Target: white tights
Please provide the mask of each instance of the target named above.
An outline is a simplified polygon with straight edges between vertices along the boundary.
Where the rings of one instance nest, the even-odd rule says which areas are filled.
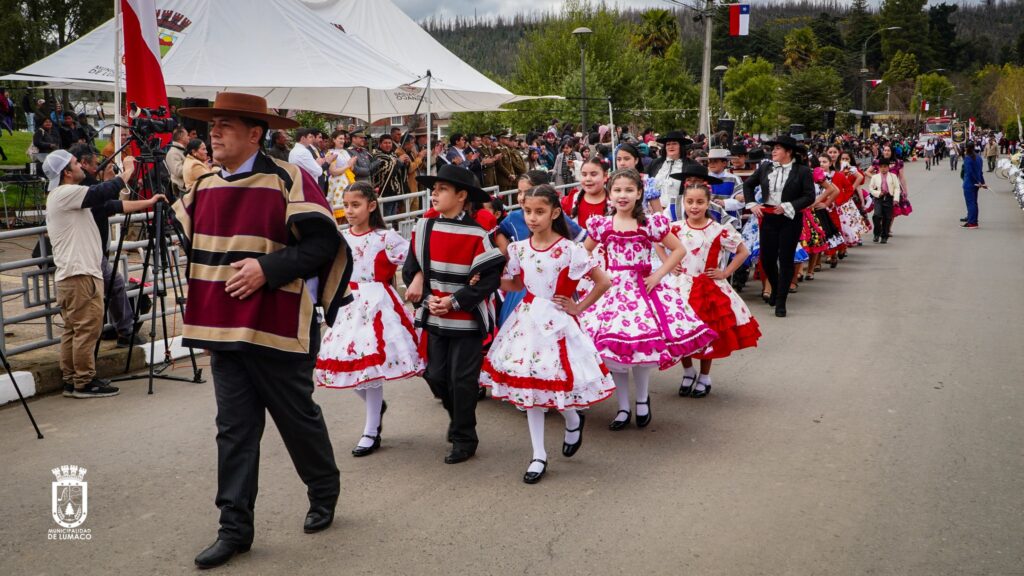
[[[648,401],[649,396],[650,376],[654,369],[654,366],[634,366],[628,369],[632,371],[636,392],[637,403],[636,410],[637,416],[646,416],[649,410],[648,405],[638,403]],[[630,412],[631,408],[629,388],[629,370],[620,372],[612,372],[613,380],[616,386],[616,396],[620,411]],[[626,420],[626,415],[620,412],[616,416],[615,420],[622,421]]]
[[[381,423],[381,413],[383,402],[383,387],[376,387],[363,390],[356,390],[356,392],[364,401],[366,405],[366,420],[363,433],[365,436],[376,437],[378,434],[378,429]],[[359,441],[358,446],[363,447],[368,447],[373,444],[373,440],[369,438],[363,437]]]
[[[547,461],[547,455],[544,444],[545,408],[531,408],[526,411],[533,453],[532,459]],[[580,433],[578,429],[580,424],[580,417],[576,409],[567,409],[561,412],[565,420],[566,430],[577,430],[574,432],[565,434],[565,443],[574,444],[578,441]],[[528,471],[533,472],[540,472],[545,465],[537,462],[531,462]]]

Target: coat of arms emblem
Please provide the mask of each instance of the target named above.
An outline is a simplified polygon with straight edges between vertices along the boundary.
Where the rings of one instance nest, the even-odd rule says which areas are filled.
[[[88,510],[87,483],[83,480],[87,470],[74,465],[64,465],[51,470],[56,479],[52,484],[52,515],[56,523],[65,528],[75,528],[81,525],[86,519]]]

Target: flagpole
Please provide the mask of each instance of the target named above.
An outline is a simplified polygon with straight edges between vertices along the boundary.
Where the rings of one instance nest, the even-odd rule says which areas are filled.
[[[430,146],[430,140],[432,124],[431,99],[432,98],[431,89],[432,74],[430,70],[427,71],[426,96],[426,121],[427,143],[428,148],[426,158],[427,163],[426,170],[427,176],[431,175],[432,155],[432,149]]]
[[[698,133],[703,133],[706,137],[710,139],[709,97],[710,84],[712,37],[713,32],[712,23],[712,14],[714,6],[714,0],[707,0],[703,16],[705,28],[705,37],[701,83],[700,103],[699,112]]]
[[[121,38],[122,34],[121,29],[122,24],[120,16],[120,0],[113,0],[114,6],[114,75],[115,79],[114,86],[114,127],[113,134],[114,150],[117,150],[121,144],[121,129],[122,117],[121,94]]]

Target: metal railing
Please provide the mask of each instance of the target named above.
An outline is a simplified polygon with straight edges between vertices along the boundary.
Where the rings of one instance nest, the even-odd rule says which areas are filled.
[[[0,264],[0,275],[20,277],[20,286],[0,289],[0,296],[4,304],[21,297],[21,310],[10,316],[0,304],[0,348],[8,357],[60,343],[60,336],[55,330],[55,317],[60,315],[60,308],[56,303],[55,269],[52,256],[47,250],[45,225],[0,232],[0,241],[9,241],[33,237],[39,242],[40,256]],[[8,328],[39,320],[43,321],[43,334],[41,338],[32,338],[9,348],[6,333]],[[131,274],[141,272],[142,263],[129,264],[127,253],[147,246],[148,241],[124,241],[122,256],[115,267],[125,277],[126,287]],[[173,302],[174,286],[186,287],[177,281],[174,274],[169,273],[163,276],[160,287],[172,300],[165,311],[158,311],[157,319],[173,315],[178,311]],[[151,297],[156,287],[151,269],[147,275],[145,286],[132,288],[126,291],[129,299],[137,298],[140,292]],[[187,261],[179,246],[168,243],[168,248],[179,264],[184,280],[184,267]],[[126,216],[121,215],[110,218],[111,224],[123,224]],[[144,222],[137,214],[132,217],[132,224]],[[139,320],[146,322],[151,321],[152,314],[147,314]],[[110,243],[110,254],[116,247],[116,241]],[[104,329],[111,327],[110,323],[105,323]]]

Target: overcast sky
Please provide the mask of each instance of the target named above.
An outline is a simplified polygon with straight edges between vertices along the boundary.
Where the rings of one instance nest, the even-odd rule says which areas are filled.
[[[419,21],[430,16],[446,16],[461,15],[473,17],[475,9],[477,16],[513,15],[518,12],[546,11],[557,10],[562,4],[562,0],[392,0],[414,19]],[[657,7],[670,8],[671,4],[664,0],[612,0],[608,3],[612,5],[639,7]],[[962,4],[973,4],[977,0],[944,0],[951,3]],[[764,0],[750,0],[751,4],[754,8]],[[697,0],[685,0],[689,4],[695,4]],[[871,0],[871,3],[877,5],[881,0]],[[931,0],[929,4],[938,4],[938,0]]]

